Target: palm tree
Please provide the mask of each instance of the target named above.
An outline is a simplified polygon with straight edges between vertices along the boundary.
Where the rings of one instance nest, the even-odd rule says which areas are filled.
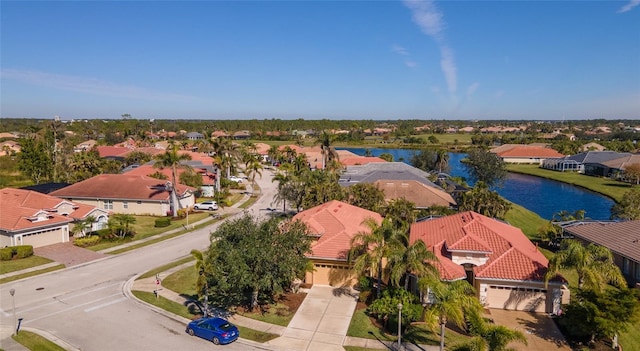
[[[574,269],[578,275],[578,288],[587,288],[598,291],[602,291],[604,283],[611,283],[621,288],[627,286],[626,280],[614,262],[612,253],[608,248],[591,243],[585,246],[579,241],[572,239],[564,239],[561,245],[561,249],[549,260],[549,268],[545,276],[545,283],[556,276],[561,268],[570,269]]]
[[[448,150],[440,149],[436,152],[436,158],[435,165],[438,169],[439,173],[443,172],[444,169],[446,172],[449,166],[448,161],[449,163],[449,155],[447,151]]]
[[[255,190],[255,179],[256,175],[259,175],[261,179],[262,175],[261,171],[263,167],[261,163],[258,159],[258,158],[254,156],[250,162],[246,164],[245,171],[247,175],[247,176],[251,178],[252,185]]]
[[[419,280],[419,287],[421,291],[429,296],[429,305],[425,315],[425,322],[434,327],[439,324],[440,330],[440,351],[444,350],[446,324],[450,321],[460,327],[464,327],[465,323],[465,315],[472,313],[477,313],[482,308],[476,297],[474,288],[465,280],[459,280],[451,282],[444,282],[436,278],[424,278]]]
[[[209,306],[208,301],[208,282],[206,274],[206,267],[204,258],[204,254],[199,250],[193,249],[190,253],[196,260],[195,264],[195,268],[197,272],[198,277],[196,283],[196,287],[199,294],[203,295],[204,305],[203,311],[204,317],[207,317],[208,313]]]
[[[414,274],[418,279],[429,275],[438,276],[437,270],[430,262],[434,262],[438,260],[434,253],[430,251],[421,239],[412,244],[409,244],[407,235],[405,231],[404,235],[399,235],[392,240],[388,264],[389,268],[391,282],[399,288],[401,279],[404,277],[404,289],[408,291],[409,275]]]
[[[180,203],[177,198],[176,190],[177,184],[177,167],[188,167],[180,163],[184,161],[191,160],[191,156],[189,154],[179,153],[179,149],[177,143],[171,143],[170,148],[163,153],[156,156],[154,166],[154,168],[158,168],[162,169],[167,167],[171,168],[172,174],[172,183],[170,188],[170,192],[172,213],[173,217],[177,217],[177,213]]]
[[[397,230],[394,229],[390,221],[385,219],[380,225],[372,218],[368,218],[362,223],[370,229],[367,231],[358,232],[351,240],[351,249],[349,252],[349,261],[353,261],[353,270],[359,277],[367,273],[377,275],[377,297],[380,297],[383,271],[385,267],[383,267],[383,259],[389,257],[390,251],[389,241],[395,236],[398,235]]]
[[[322,170],[328,165],[331,160],[338,160],[339,158],[337,153],[335,149],[331,147],[331,142],[332,144],[333,139],[332,135],[325,130],[321,134],[317,140],[316,139],[316,144],[320,144],[322,156]]]
[[[516,348],[507,348],[507,345],[512,342],[520,342],[526,345],[528,344],[526,337],[521,331],[510,329],[504,326],[496,325],[489,325],[484,327],[478,336],[474,337],[468,342],[453,348],[453,351],[514,351]]]

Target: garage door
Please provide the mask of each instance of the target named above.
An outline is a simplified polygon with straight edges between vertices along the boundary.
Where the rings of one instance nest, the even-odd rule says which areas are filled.
[[[63,242],[62,238],[63,238],[62,230],[60,228],[59,230],[47,231],[39,233],[35,233],[22,236],[21,245],[30,245],[34,247],[38,247],[55,244]],[[68,241],[68,238],[65,239]]]
[[[351,285],[352,281],[350,274],[350,270],[348,266],[344,265],[318,264],[314,264],[314,271],[312,275],[312,284],[338,286]]]
[[[536,312],[546,312],[546,290],[542,289],[501,286],[495,286],[491,285],[487,292],[487,302],[489,308],[494,308],[514,310]]]

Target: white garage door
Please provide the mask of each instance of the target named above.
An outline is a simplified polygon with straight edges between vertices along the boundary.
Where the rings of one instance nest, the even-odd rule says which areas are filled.
[[[487,302],[489,308],[493,308],[524,311],[537,312],[546,312],[546,290],[542,289],[504,286],[497,286],[491,285],[487,292]]]
[[[34,247],[34,248],[49,245],[55,244],[63,242],[63,233],[62,229],[58,229],[39,233],[35,233],[22,236],[21,245],[30,245]],[[65,240],[68,241],[68,236]]]
[[[352,284],[352,280],[350,276],[350,271],[348,266],[344,265],[320,264],[314,264],[314,271],[312,275],[313,279],[312,284],[322,285],[341,286],[350,285]]]

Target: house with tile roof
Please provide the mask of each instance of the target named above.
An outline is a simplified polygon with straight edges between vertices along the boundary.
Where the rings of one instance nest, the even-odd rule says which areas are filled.
[[[575,238],[585,243],[591,243],[606,247],[611,250],[615,263],[620,269],[627,280],[630,286],[640,288],[640,220],[616,222],[588,221],[578,221],[567,224],[563,226],[563,231],[565,236]]]
[[[559,158],[564,157],[564,155],[551,148],[544,145],[534,144],[527,145],[513,144],[505,144],[490,150],[491,152],[497,154],[505,163],[530,164],[536,164],[540,165],[545,159],[554,158]]]
[[[121,174],[102,174],[52,192],[50,195],[66,199],[78,203],[86,204],[117,213],[140,215],[164,216],[172,214],[171,194],[166,187],[167,181],[144,176]],[[194,193],[195,189],[181,184],[176,184],[176,191],[179,203],[179,208],[186,208],[192,206],[195,201]]]
[[[12,140],[6,140],[2,142],[0,142],[0,156],[10,155],[14,155],[21,152],[21,148],[20,144]]]
[[[84,220],[91,216],[95,219],[91,229],[96,230],[104,228],[108,220],[109,212],[96,207],[63,199],[29,190],[8,188],[0,189],[0,247],[23,245],[30,245],[38,247],[69,241],[70,233],[73,229],[74,222]]]
[[[563,158],[553,158],[544,160],[541,166],[543,168],[560,171],[574,171],[588,175],[607,177],[612,174],[612,168],[607,165],[608,162],[624,158],[632,155],[631,153],[611,151],[588,151],[579,154],[567,156]]]
[[[412,224],[410,231],[410,243],[422,240],[431,251],[439,258],[434,264],[440,273],[441,279],[447,281],[466,280],[473,285],[482,304],[489,308],[505,309],[536,312],[557,313],[561,305],[569,301],[569,291],[564,280],[560,276],[545,285],[544,279],[548,266],[548,261],[538,249],[524,234],[520,229],[474,212],[470,211],[444,217],[431,219]]]
[[[428,179],[430,174],[415,167],[409,165],[403,162],[375,162],[361,165],[348,166],[341,175],[339,181],[339,185],[347,187],[359,183],[374,183],[379,180],[414,180],[429,186],[439,187]]]
[[[382,179],[374,182],[373,184],[384,192],[386,202],[398,199],[404,199],[413,203],[417,209],[425,209],[433,206],[454,207],[458,204],[449,193],[438,187],[429,186],[415,180],[394,180]]]
[[[313,240],[308,258],[313,262],[314,270],[306,273],[305,283],[336,286],[352,286],[355,282],[351,274],[351,267],[347,260],[352,238],[359,232],[370,232],[370,228],[362,223],[370,218],[379,224],[383,222],[380,214],[340,201],[334,200],[298,213],[291,219],[301,221],[307,225]]]

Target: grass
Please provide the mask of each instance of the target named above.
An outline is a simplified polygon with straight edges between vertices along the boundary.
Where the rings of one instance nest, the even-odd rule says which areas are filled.
[[[242,316],[261,321],[272,324],[283,326],[287,326],[292,319],[296,312],[290,312],[287,306],[280,303],[276,303],[275,305],[271,305],[268,310],[263,313],[259,311],[255,312],[246,312],[238,313]]]
[[[24,346],[28,349],[32,351],[65,351],[65,349],[56,344],[49,340],[35,333],[23,330],[16,335],[12,336],[13,339]]]
[[[148,278],[172,268],[183,264],[194,260],[193,256],[188,256],[184,258],[164,265],[156,268],[145,273],[140,276],[137,280]]]
[[[640,338],[637,336],[640,335],[640,322],[638,322],[633,325],[625,332],[620,334],[619,339],[620,343],[625,351],[640,351]]]
[[[563,182],[584,188],[601,194],[609,197],[618,202],[622,199],[623,195],[632,188],[631,184],[626,183],[604,178],[589,176],[573,172],[561,172],[549,170],[541,168],[536,165],[523,165],[507,164],[508,171],[513,172],[527,174]]]
[[[49,272],[58,270],[66,268],[64,264],[60,264],[58,265],[43,269],[29,272],[8,277],[1,279],[0,280],[0,284],[3,284],[9,282],[42,274]]]
[[[538,239],[538,230],[549,222],[537,214],[519,205],[512,203],[512,208],[507,212],[505,219],[507,222],[516,227],[521,229],[526,236],[531,240]]]
[[[348,331],[347,332],[347,336],[357,337],[362,338],[373,339],[377,338],[384,341],[388,341],[397,340],[394,338],[390,338],[385,334],[381,333],[380,329],[372,323],[369,317],[365,312],[365,309],[356,309],[351,320]]]
[[[161,296],[157,297],[152,293],[148,292],[133,290],[132,293],[139,299],[153,305],[172,313],[188,319],[192,319],[196,316],[191,313],[187,307]],[[262,343],[278,337],[276,334],[263,332],[240,326],[237,326],[240,332],[242,338]]]
[[[0,265],[0,274],[4,274],[12,272],[30,268],[43,265],[54,261],[43,257],[37,256],[30,256],[30,257],[19,259],[6,261],[2,261],[2,265]]]
[[[162,283],[163,287],[179,293],[190,296],[196,296],[197,294],[196,286],[197,278],[197,272],[194,266],[189,266],[175,272],[169,275],[163,279]]]

